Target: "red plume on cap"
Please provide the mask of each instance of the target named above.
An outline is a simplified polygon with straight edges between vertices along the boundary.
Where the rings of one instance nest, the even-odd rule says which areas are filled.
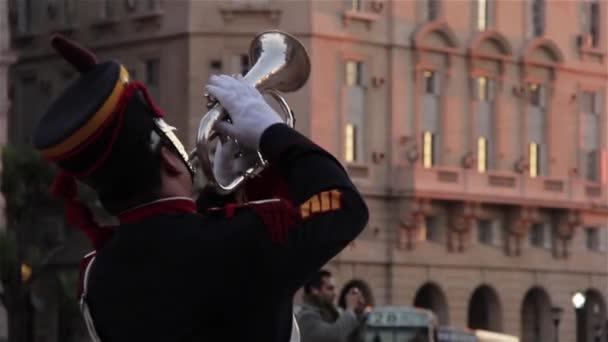
[[[80,73],[84,73],[93,69],[97,62],[97,58],[93,53],[62,35],[58,33],[54,33],[51,37],[51,44],[56,51],[67,61],[75,67]]]

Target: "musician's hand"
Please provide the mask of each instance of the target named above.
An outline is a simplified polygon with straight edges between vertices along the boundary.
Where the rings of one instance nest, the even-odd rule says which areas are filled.
[[[216,76],[215,75],[210,78],[210,82],[207,86],[208,92],[220,102],[222,106],[226,109],[230,116],[232,123],[222,121],[218,122],[214,128],[222,134],[236,138],[243,147],[255,150],[259,149],[259,142],[263,132],[273,124],[283,122],[280,117],[267,103],[259,91],[252,86],[248,84],[241,78],[237,79],[226,75]]]

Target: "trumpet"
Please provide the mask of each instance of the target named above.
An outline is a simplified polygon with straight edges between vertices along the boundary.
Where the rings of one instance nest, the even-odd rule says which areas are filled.
[[[307,82],[310,72],[310,60],[305,48],[299,40],[284,32],[276,30],[261,32],[252,40],[249,51],[249,56],[251,68],[243,78],[248,83],[256,88],[264,95],[268,95],[276,101],[282,110],[284,122],[293,128],[295,123],[294,112],[282,96],[280,92],[293,92],[299,89]],[[210,108],[203,116],[199,123],[196,140],[196,148],[190,153],[190,161],[196,168],[198,172],[202,172],[208,183],[212,185],[219,194],[229,194],[238,189],[245,181],[258,175],[269,165],[259,151],[248,152],[256,155],[244,155],[242,151],[238,157],[247,160],[252,160],[242,173],[227,184],[222,184],[214,174],[212,166],[211,150],[212,142],[220,136],[214,129],[215,124],[221,120],[230,120],[229,115],[218,102],[210,104]]]

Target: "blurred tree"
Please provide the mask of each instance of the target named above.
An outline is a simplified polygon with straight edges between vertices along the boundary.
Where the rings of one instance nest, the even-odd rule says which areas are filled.
[[[7,311],[9,342],[34,342],[34,324],[33,315],[36,302],[32,292],[32,285],[42,274],[58,277],[64,290],[59,294],[61,303],[59,315],[79,315],[75,295],[76,277],[66,277],[52,267],[53,258],[65,248],[65,228],[62,202],[50,197],[50,189],[55,173],[54,168],[43,160],[37,152],[30,147],[5,146],[2,152],[2,179],[1,190],[6,200],[6,229],[0,233],[0,279],[4,290],[0,298]],[[60,333],[67,337],[66,327],[59,327]],[[74,291],[73,295],[67,295],[67,291]],[[73,316],[65,320],[72,321]]]

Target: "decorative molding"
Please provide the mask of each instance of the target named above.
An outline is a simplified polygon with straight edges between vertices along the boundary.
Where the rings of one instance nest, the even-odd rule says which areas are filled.
[[[431,213],[432,209],[431,200],[426,198],[415,198],[411,200],[410,205],[406,212],[401,218],[399,226],[399,236],[398,247],[401,249],[414,250],[415,234],[420,227],[424,221],[425,216]]]
[[[553,253],[555,258],[560,259],[565,259],[569,257],[570,253],[569,246],[570,248],[570,243],[575,233],[576,228],[580,227],[583,222],[581,212],[580,210],[565,210],[563,209],[556,212],[554,219],[555,226],[554,235]]]
[[[231,23],[239,17],[246,16],[258,16],[263,18],[274,25],[278,25],[282,14],[282,10],[271,7],[267,4],[254,5],[250,4],[232,4],[221,7],[219,10],[225,23]]]
[[[475,223],[481,213],[481,204],[477,202],[466,201],[464,202],[458,202],[448,206],[448,220],[449,224],[448,229],[448,237],[447,245],[449,252],[464,252],[465,246],[465,237],[470,234]]]
[[[365,24],[367,29],[371,29],[372,24],[378,20],[379,16],[376,14],[363,11],[351,10],[347,10],[342,14],[343,24],[345,27],[349,26],[353,22],[361,22]]]
[[[538,222],[540,219],[539,213],[537,208],[528,206],[521,206],[519,207],[515,207],[508,211],[507,216],[507,233],[505,247],[506,254],[512,256],[520,256],[522,248],[522,241],[527,235],[532,224]]]

